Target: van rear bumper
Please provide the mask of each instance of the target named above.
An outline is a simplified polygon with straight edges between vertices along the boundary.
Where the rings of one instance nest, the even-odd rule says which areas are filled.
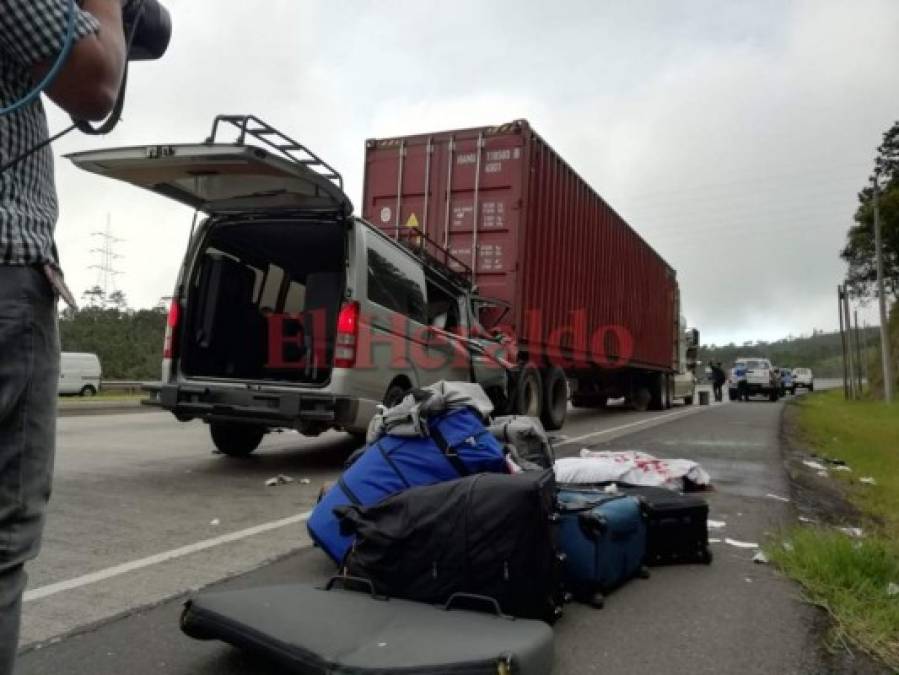
[[[353,425],[356,419],[359,403],[356,399],[325,394],[285,392],[255,391],[244,388],[225,388],[186,384],[164,384],[145,387],[148,396],[141,404],[171,411],[179,420],[199,419],[211,421],[251,422],[271,427],[283,427],[298,428],[314,423],[340,428]]]

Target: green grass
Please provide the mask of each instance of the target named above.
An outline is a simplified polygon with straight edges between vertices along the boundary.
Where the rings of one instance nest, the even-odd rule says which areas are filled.
[[[788,545],[776,545],[766,548],[771,560],[803,586],[809,601],[824,608],[833,618],[833,639],[839,643],[852,643],[892,667],[899,668],[899,596],[890,597],[887,592],[890,583],[899,583],[899,559],[895,546],[883,538],[872,537],[856,540],[832,529],[814,528],[800,528],[791,532],[787,539]]]
[[[118,402],[129,401],[135,401],[146,397],[146,393],[130,393],[124,392],[102,392],[97,394],[92,397],[83,397],[75,395],[71,396],[59,396],[60,404],[66,404],[96,401]]]
[[[833,618],[835,639],[843,643],[850,642],[899,671],[899,595],[889,597],[887,590],[891,583],[899,584],[899,405],[888,406],[878,401],[845,402],[841,390],[807,396],[797,400],[800,439],[820,455],[842,459],[852,468],[852,472],[831,472],[832,477],[843,482],[846,496],[865,516],[860,524],[867,535],[861,540],[851,538],[833,528],[815,527],[795,527],[766,549],[772,561],[802,585],[809,601],[824,608]],[[873,487],[857,481],[863,476],[873,476],[877,482]]]
[[[855,505],[881,523],[882,532],[899,542],[899,402],[889,406],[880,401],[845,401],[840,390],[798,398],[800,428],[804,441],[820,455],[842,459],[852,468],[852,472],[832,472],[832,476],[847,483],[847,496]],[[872,476],[878,485],[868,486],[857,482],[862,476]]]

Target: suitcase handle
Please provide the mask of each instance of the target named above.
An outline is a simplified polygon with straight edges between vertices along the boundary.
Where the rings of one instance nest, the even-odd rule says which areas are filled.
[[[450,611],[455,603],[462,601],[469,601],[474,604],[487,605],[492,609],[496,616],[503,618],[511,618],[503,614],[500,606],[496,599],[488,596],[461,592],[457,592],[452,594],[446,602],[443,609]]]
[[[373,583],[368,579],[360,577],[337,575],[330,578],[325,586],[325,590],[329,591],[336,587],[341,587],[346,590],[351,590],[350,587],[354,585],[358,587],[362,587],[369,592],[373,599],[388,599],[387,596],[377,594]]]

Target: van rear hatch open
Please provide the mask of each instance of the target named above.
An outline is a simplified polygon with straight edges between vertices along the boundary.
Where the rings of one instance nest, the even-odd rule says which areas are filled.
[[[353,207],[343,190],[340,175],[310,151],[254,118],[217,118],[212,137],[221,120],[242,129],[240,140],[248,133],[270,147],[213,142],[185,145],[151,145],[83,152],[67,155],[81,169],[136,185],[211,215],[195,255],[189,256],[182,296],[184,319],[180,328],[178,356],[182,372],[189,377],[324,384],[328,381],[333,358],[337,319],[345,286],[346,226]]]

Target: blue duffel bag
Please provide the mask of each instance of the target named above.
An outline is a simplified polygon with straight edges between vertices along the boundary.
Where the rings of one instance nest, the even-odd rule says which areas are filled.
[[[478,473],[506,473],[507,467],[502,446],[485,428],[478,414],[469,408],[463,408],[428,419],[430,438],[385,435],[370,445],[323,496],[308,520],[307,528],[312,539],[338,564],[342,562],[353,541],[353,536],[341,534],[338,518],[332,513],[335,507],[345,505],[369,506],[411,487],[434,484]]]
[[[624,583],[635,576],[648,576],[644,565],[647,537],[646,521],[640,501],[635,497],[619,493],[607,494],[601,489],[561,489],[557,493],[560,518],[559,540],[561,550],[565,553],[564,577],[566,586],[576,597],[600,608],[604,601],[602,593]]]

